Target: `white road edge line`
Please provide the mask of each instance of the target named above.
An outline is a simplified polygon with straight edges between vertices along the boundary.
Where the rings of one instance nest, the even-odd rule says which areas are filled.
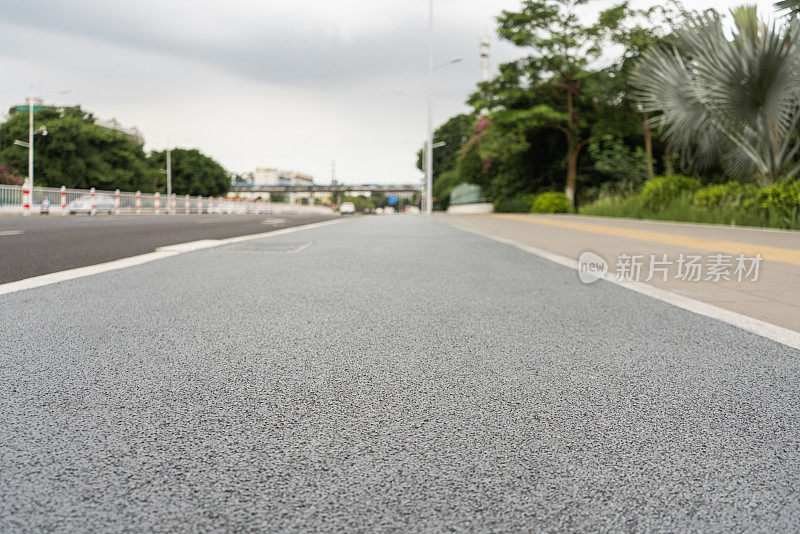
[[[52,273],[11,282],[0,285],[0,295],[16,292],[110,271],[122,269],[193,251],[251,240],[282,235],[299,231],[317,228],[349,220],[344,218],[303,225],[267,232],[217,240],[203,240],[173,245],[157,248],[155,252],[148,253],[99,264]]]
[[[604,280],[633,291],[667,303],[677,307],[697,314],[715,319],[790,347],[800,350],[800,333],[710,304],[687,297],[641,282],[618,281],[612,274],[606,274]],[[456,227],[470,233],[512,246],[526,252],[571,269],[578,270],[578,261],[567,257],[538,248],[521,244],[505,238],[495,236],[471,229]]]

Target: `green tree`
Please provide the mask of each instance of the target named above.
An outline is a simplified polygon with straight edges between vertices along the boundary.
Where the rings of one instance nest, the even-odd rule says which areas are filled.
[[[435,148],[433,154],[433,176],[434,182],[443,173],[455,168],[461,149],[465,144],[475,133],[473,129],[477,120],[475,114],[459,114],[449,119],[435,130],[433,139],[434,144],[444,142],[443,146]],[[417,168],[424,172],[424,147],[417,152]]]
[[[793,16],[800,13],[800,0],[783,0],[776,3],[775,7],[780,10],[789,10],[789,16]]]
[[[612,15],[623,16],[621,11],[610,11],[595,24],[585,25],[579,21],[575,11],[577,7],[586,4],[588,0],[524,0],[520,11],[503,11],[498,18],[498,34],[501,38],[530,51],[530,55],[506,67],[506,71],[501,73],[501,82],[516,81],[510,88],[513,95],[526,90],[548,94],[534,106],[521,109],[506,109],[502,120],[509,124],[530,125],[547,124],[563,132],[566,143],[566,165],[565,194],[573,202],[577,182],[578,158],[581,150],[588,142],[588,123],[577,102],[582,99],[587,64],[600,56],[607,27],[617,23]],[[488,109],[492,109],[492,101],[479,103],[489,105]],[[518,133],[517,142],[525,142]],[[493,116],[493,122],[499,117]]]
[[[227,193],[230,185],[230,177],[227,171],[213,159],[196,149],[174,149],[171,154],[172,178],[172,188],[174,193],[206,196],[211,195],[215,196]],[[166,178],[160,171],[166,167],[166,153],[162,151],[152,151],[147,159],[151,169],[158,173],[158,189],[161,193],[166,192]]]
[[[686,16],[686,11],[676,0],[668,3],[640,10],[631,9],[626,2],[601,13],[598,23],[608,40],[621,46],[623,51],[613,64],[606,69],[609,74],[607,81],[608,86],[604,92],[607,98],[605,106],[611,113],[604,121],[609,127],[601,133],[597,127],[594,133],[607,139],[609,135],[621,140],[632,136],[634,128],[640,127],[642,136],[642,145],[646,158],[646,164],[649,178],[655,177],[655,168],[653,129],[648,111],[642,109],[640,102],[630,92],[630,78],[643,54],[653,46],[663,45],[675,28]],[[667,174],[671,173],[669,154],[669,146],[665,160]],[[629,122],[634,118],[638,119],[638,125],[632,128]]]
[[[61,109],[45,109],[34,112],[35,127],[47,127],[48,136],[35,136],[35,149],[36,157],[34,161],[35,185],[55,187],[87,188],[94,187],[99,189],[148,190],[148,172],[142,142],[121,132],[97,125],[93,116],[76,107]],[[14,140],[28,140],[28,112],[12,112],[4,123],[0,124],[0,165],[18,169],[26,169],[27,148],[14,145]]]
[[[645,152],[639,147],[629,148],[619,139],[609,135],[605,137],[594,137],[590,143],[588,149],[594,160],[594,166],[597,171],[605,175],[608,179],[607,183],[612,184],[622,190],[632,191],[642,185],[649,178],[652,171],[652,163]]]
[[[352,202],[354,205],[357,211],[362,211],[366,209],[373,209],[377,206],[375,200],[371,197],[367,197],[360,195],[343,195],[342,202]]]
[[[768,25],[758,19],[754,5],[733,10],[734,30],[730,38],[721,16],[715,10],[690,16],[686,26],[678,30],[673,48],[655,47],[645,53],[632,81],[646,111],[661,113],[653,120],[665,130],[665,135],[696,168],[708,167],[719,158],[729,174],[743,178],[755,175],[760,183],[770,183],[798,172],[797,156],[800,146],[798,131],[800,124],[800,25],[795,18],[781,25]]]

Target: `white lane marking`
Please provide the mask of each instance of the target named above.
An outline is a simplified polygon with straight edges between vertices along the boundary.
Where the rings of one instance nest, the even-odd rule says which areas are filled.
[[[218,251],[219,253],[228,254],[294,254],[306,249],[314,243],[312,240],[298,245],[288,246],[290,247],[268,248],[231,248]]]
[[[161,247],[154,249],[158,252],[168,252],[183,253],[218,246],[221,240],[206,239],[208,240],[201,240],[172,245]]]
[[[6,236],[19,235],[24,233],[24,231],[20,230],[7,230],[3,231],[0,231],[0,236]]]
[[[178,254],[178,252],[165,252],[154,252],[90,266],[72,269],[25,279],[0,285],[0,295],[43,286],[64,281],[133,266]]]
[[[265,219],[261,221],[261,224],[268,225],[276,225],[284,223],[286,219],[275,218],[277,219]]]
[[[800,350],[800,333],[786,328],[782,327],[684,296],[641,282],[619,281],[610,273],[605,275],[603,279],[609,282],[633,291],[667,303],[677,307],[697,314],[715,319],[790,347]],[[519,249],[560,265],[573,269],[578,271],[578,264],[577,260],[534,247],[521,244],[511,240],[491,235],[475,230],[456,227],[463,230]]]
[[[328,221],[304,225],[268,232],[218,240],[203,240],[162,247],[153,252],[112,261],[95,265],[57,272],[25,279],[0,285],[0,295],[16,292],[101,273],[125,268],[138,265],[192,251],[250,240],[276,236],[325,226],[342,222],[349,219],[336,219]]]

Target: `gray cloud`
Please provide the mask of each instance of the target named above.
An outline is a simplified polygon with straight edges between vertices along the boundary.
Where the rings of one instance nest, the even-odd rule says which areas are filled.
[[[3,23],[87,39],[150,53],[172,56],[208,64],[251,80],[287,85],[350,81],[391,73],[419,71],[424,65],[425,49],[427,36],[424,22],[402,14],[395,19],[391,27],[381,32],[362,32],[353,40],[332,32],[305,31],[293,26],[294,21],[270,17],[262,11],[256,14],[258,20],[230,19],[219,24],[192,27],[195,22],[188,15],[185,20],[161,17],[157,4],[134,2],[120,4],[87,0],[72,0],[68,2],[47,2],[43,0],[4,2]],[[444,20],[437,29],[443,48],[449,43],[475,39],[475,32],[466,28],[450,27]]]

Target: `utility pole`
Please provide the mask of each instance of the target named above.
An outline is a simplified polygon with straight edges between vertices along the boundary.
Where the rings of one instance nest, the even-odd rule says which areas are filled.
[[[28,144],[29,142],[28,151],[28,184],[31,192],[31,196],[33,195],[34,177],[34,98],[32,93],[29,99],[29,131]]]
[[[168,145],[166,152],[166,166],[167,188],[167,198],[171,199],[172,192],[171,173],[171,149]]]
[[[482,81],[489,81],[490,65],[489,61],[490,53],[490,46],[491,42],[489,37],[487,36],[480,39],[480,55],[482,71]]]
[[[428,64],[428,80],[427,103],[427,135],[425,159],[426,187],[426,215],[432,215],[432,174],[433,152],[432,148],[433,140],[432,113],[432,102],[434,57],[433,26],[433,0],[429,0],[429,31]]]

